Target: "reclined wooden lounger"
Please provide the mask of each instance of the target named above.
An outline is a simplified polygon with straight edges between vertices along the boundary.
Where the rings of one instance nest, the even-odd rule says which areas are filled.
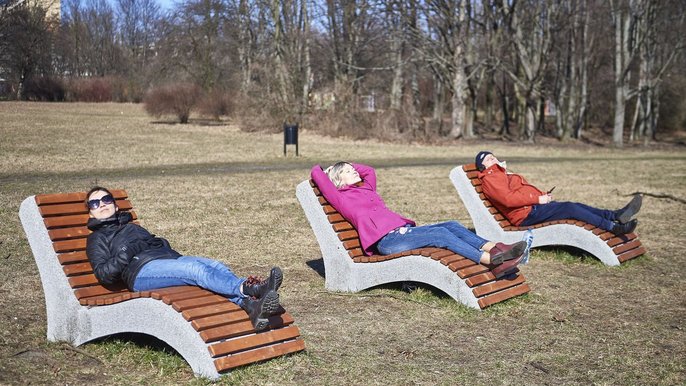
[[[645,249],[634,233],[618,236],[582,221],[574,220],[560,220],[548,222],[529,227],[518,227],[511,224],[492,204],[485,196],[482,191],[481,184],[475,164],[469,164],[456,167],[450,172],[450,178],[473,221],[477,233],[482,237],[493,240],[501,240],[506,243],[520,240],[525,230],[532,228],[534,237],[532,247],[551,245],[561,245],[572,246],[586,251],[596,257],[606,265],[615,266],[646,253]]]
[[[337,291],[356,292],[385,283],[409,281],[425,283],[441,290],[456,300],[472,308],[482,309],[494,304],[526,293],[530,291],[521,272],[496,280],[488,268],[445,249],[437,248],[422,248],[391,255],[381,255],[365,256],[361,248],[358,233],[323,197],[312,181],[306,180],[297,186],[296,195],[314,232],[322,253],[325,267],[325,285],[328,290]]]
[[[127,332],[148,334],[162,340],[177,351],[189,364],[196,375],[217,379],[221,373],[242,365],[272,358],[304,349],[304,344],[290,314],[284,313],[270,318],[270,329],[256,334],[246,313],[238,306],[223,297],[198,287],[190,286],[171,287],[152,291],[132,292],[121,286],[107,288],[99,284],[93,273],[85,252],[86,238],[90,232],[86,227],[88,216],[84,203],[85,192],[30,196],[20,206],[20,217],[38,267],[46,299],[47,317],[47,338],[51,341],[66,341],[76,346],[100,337]],[[121,210],[131,210],[132,206],[123,190],[112,191]]]

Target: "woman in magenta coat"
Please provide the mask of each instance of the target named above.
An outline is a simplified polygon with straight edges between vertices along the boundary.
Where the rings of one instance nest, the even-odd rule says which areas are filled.
[[[329,203],[357,229],[364,252],[368,255],[375,253],[390,254],[423,247],[431,247],[446,248],[475,262],[490,266],[494,275],[499,278],[508,274],[516,268],[528,251],[527,242],[521,241],[510,245],[486,240],[473,233],[458,222],[452,221],[430,225],[416,226],[415,222],[390,210],[376,191],[376,177],[374,169],[369,166],[344,162],[339,162],[323,170],[318,164],[311,169],[311,177]]]

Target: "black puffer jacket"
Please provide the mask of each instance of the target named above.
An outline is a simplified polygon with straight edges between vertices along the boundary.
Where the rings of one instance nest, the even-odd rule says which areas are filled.
[[[113,216],[103,220],[92,218],[88,220],[87,227],[93,232],[88,236],[86,252],[98,281],[103,284],[112,284],[123,281],[131,291],[137,275],[143,265],[152,260],[159,259],[177,258],[181,255],[171,248],[167,240],[155,236],[139,225],[131,223],[132,215],[127,212],[118,212]]]

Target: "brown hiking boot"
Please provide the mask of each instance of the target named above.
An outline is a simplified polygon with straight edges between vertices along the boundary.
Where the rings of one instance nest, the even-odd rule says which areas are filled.
[[[513,244],[496,243],[495,247],[494,247],[489,251],[490,257],[491,255],[490,261],[492,265],[499,265],[505,262],[516,258],[521,256],[525,252],[527,245],[526,241],[520,241]]]
[[[524,255],[520,255],[517,259],[511,259],[502,263],[502,264],[498,265],[491,269],[491,273],[495,276],[496,280],[501,278],[517,271],[518,270],[518,266],[522,261],[524,259]]]

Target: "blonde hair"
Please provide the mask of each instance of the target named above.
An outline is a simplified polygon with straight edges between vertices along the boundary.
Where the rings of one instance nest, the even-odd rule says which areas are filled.
[[[348,165],[352,167],[351,163],[343,161],[340,161],[328,167],[324,170],[325,173],[336,187],[339,188],[343,187],[343,183],[341,177],[341,173],[344,167]]]

